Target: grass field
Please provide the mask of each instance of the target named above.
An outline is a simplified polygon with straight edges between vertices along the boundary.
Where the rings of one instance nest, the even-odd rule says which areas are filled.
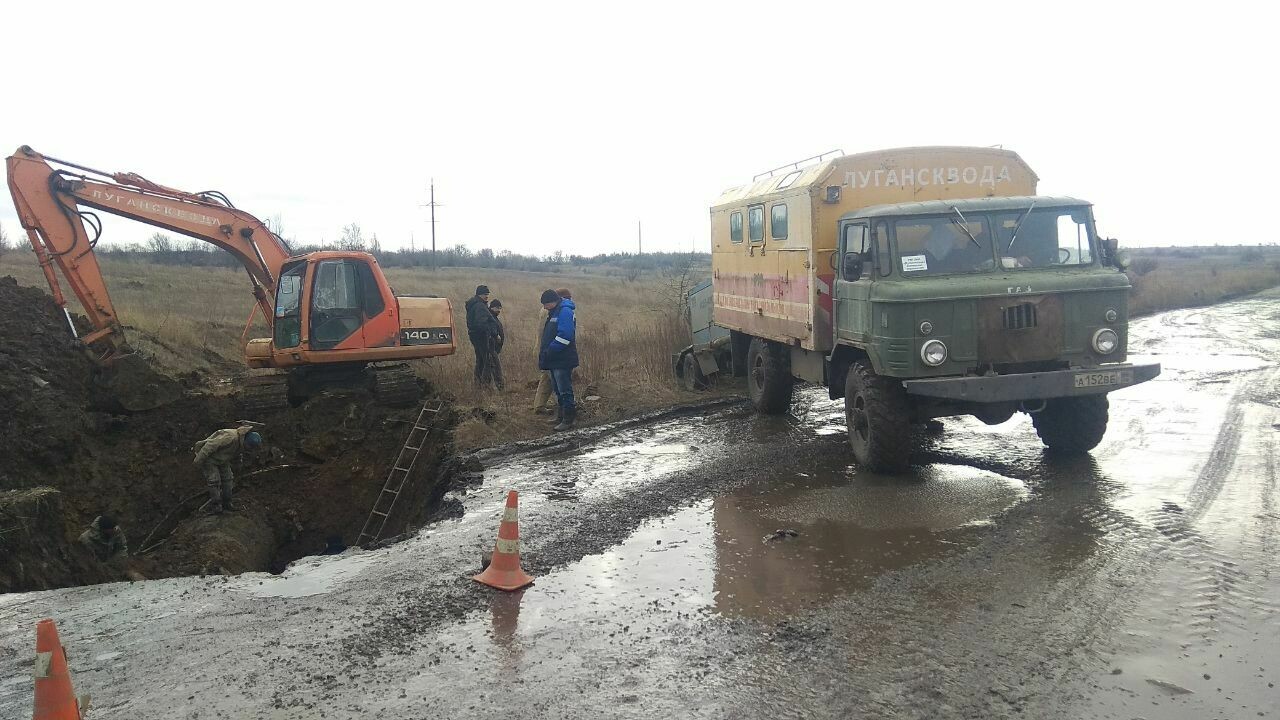
[[[418,363],[418,372],[455,398],[465,417],[456,434],[460,448],[480,447],[545,435],[550,425],[545,417],[533,414],[532,401],[537,382],[536,349],[541,323],[539,296],[544,289],[570,287],[578,308],[581,365],[576,385],[581,404],[584,423],[605,422],[695,397],[677,388],[671,377],[670,352],[688,342],[676,300],[680,278],[650,274],[634,280],[573,272],[553,273],[448,268],[437,271],[392,268],[387,275],[398,293],[446,296],[452,300],[460,347],[454,356]],[[218,268],[191,268],[105,258],[103,265],[116,307],[129,333],[130,342],[167,372],[177,374],[197,371],[214,380],[244,374],[239,342],[253,302],[244,272]],[[1129,272],[1134,289],[1129,308],[1134,315],[1181,307],[1210,304],[1280,284],[1280,255],[1232,249],[1140,249]],[[507,338],[502,358],[507,384],[505,392],[475,389],[472,379],[473,354],[465,333],[464,302],[482,282],[503,302]],[[31,253],[16,251],[0,256],[0,275],[14,275],[22,285],[46,286]],[[267,336],[267,326],[257,317],[250,337]]]
[[[599,398],[581,403],[583,422],[608,421],[688,398],[671,379],[670,351],[689,342],[672,298],[671,282],[663,276],[642,276],[634,281],[596,275],[464,269],[390,269],[387,276],[397,293],[450,297],[459,334],[458,351],[454,356],[418,362],[418,372],[456,398],[466,417],[458,431],[459,446],[469,448],[541,436],[550,428],[547,417],[534,415],[532,405],[538,378],[536,351],[541,321],[539,296],[544,289],[570,287],[577,305],[581,362],[576,383],[579,398]],[[240,339],[254,301],[243,272],[219,268],[188,268],[104,258],[103,269],[129,341],[169,374],[200,372],[215,380],[243,373]],[[475,389],[472,377],[473,354],[465,332],[464,302],[482,282],[504,305],[503,321],[507,334],[502,360],[506,383],[505,392]],[[12,252],[0,257],[0,275],[14,275],[21,284],[45,287],[44,279],[30,252]],[[267,326],[257,316],[250,337],[267,336]]]
[[[1131,316],[1178,308],[1213,304],[1280,284],[1280,252],[1248,248],[1150,248],[1133,250],[1133,262],[1128,272],[1133,288],[1130,300]]]

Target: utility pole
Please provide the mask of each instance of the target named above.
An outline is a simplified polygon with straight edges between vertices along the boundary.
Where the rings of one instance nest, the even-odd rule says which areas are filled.
[[[437,265],[436,242],[436,229],[435,208],[440,205],[434,201],[434,178],[430,179],[430,198],[429,203],[423,206],[430,208],[431,238],[431,266],[433,271],[438,269]]]
[[[638,255],[643,255],[642,242],[642,224],[639,219],[637,222],[637,231],[638,251]]]

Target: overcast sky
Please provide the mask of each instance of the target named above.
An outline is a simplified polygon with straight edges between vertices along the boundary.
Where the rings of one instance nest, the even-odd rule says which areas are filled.
[[[1244,198],[1275,193],[1277,159],[1275,11],[1264,3],[974,2],[702,3],[333,3],[259,2],[246,3],[7,2],[0,13],[7,35],[1,47],[7,81],[0,130],[0,151],[27,144],[44,153],[107,170],[135,171],[157,182],[189,190],[218,189],[258,217],[282,216],[286,235],[302,242],[332,241],[353,221],[388,247],[428,242],[427,182],[436,180],[439,242],[539,254],[633,250],[642,219],[645,249],[709,249],[708,207],[721,191],[771,167],[838,147],[849,153],[916,144],[1000,145],[1018,151],[1041,177],[1041,194],[1071,194],[1094,201],[1101,231],[1133,246],[1278,241],[1280,234],[1237,209]],[[120,221],[107,226],[107,241],[140,241],[154,229]],[[0,205],[0,223],[16,234],[16,214],[7,198]]]

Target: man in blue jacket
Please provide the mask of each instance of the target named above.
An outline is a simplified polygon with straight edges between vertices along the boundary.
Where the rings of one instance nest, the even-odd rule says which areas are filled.
[[[543,329],[540,345],[539,369],[549,371],[552,381],[553,391],[558,399],[555,431],[566,431],[573,427],[576,417],[576,408],[572,385],[572,371],[580,364],[575,339],[576,332],[575,305],[571,299],[563,298],[553,290],[547,290],[542,293],[540,301],[548,313]]]

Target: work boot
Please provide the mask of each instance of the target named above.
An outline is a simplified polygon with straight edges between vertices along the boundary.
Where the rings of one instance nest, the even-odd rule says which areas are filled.
[[[553,428],[558,426],[563,423],[564,419],[564,409],[562,405],[557,404],[556,409],[556,415],[554,421],[552,422]]]
[[[561,422],[554,427],[554,430],[562,432],[573,428],[576,418],[576,408],[571,408],[563,411],[562,415]]]

